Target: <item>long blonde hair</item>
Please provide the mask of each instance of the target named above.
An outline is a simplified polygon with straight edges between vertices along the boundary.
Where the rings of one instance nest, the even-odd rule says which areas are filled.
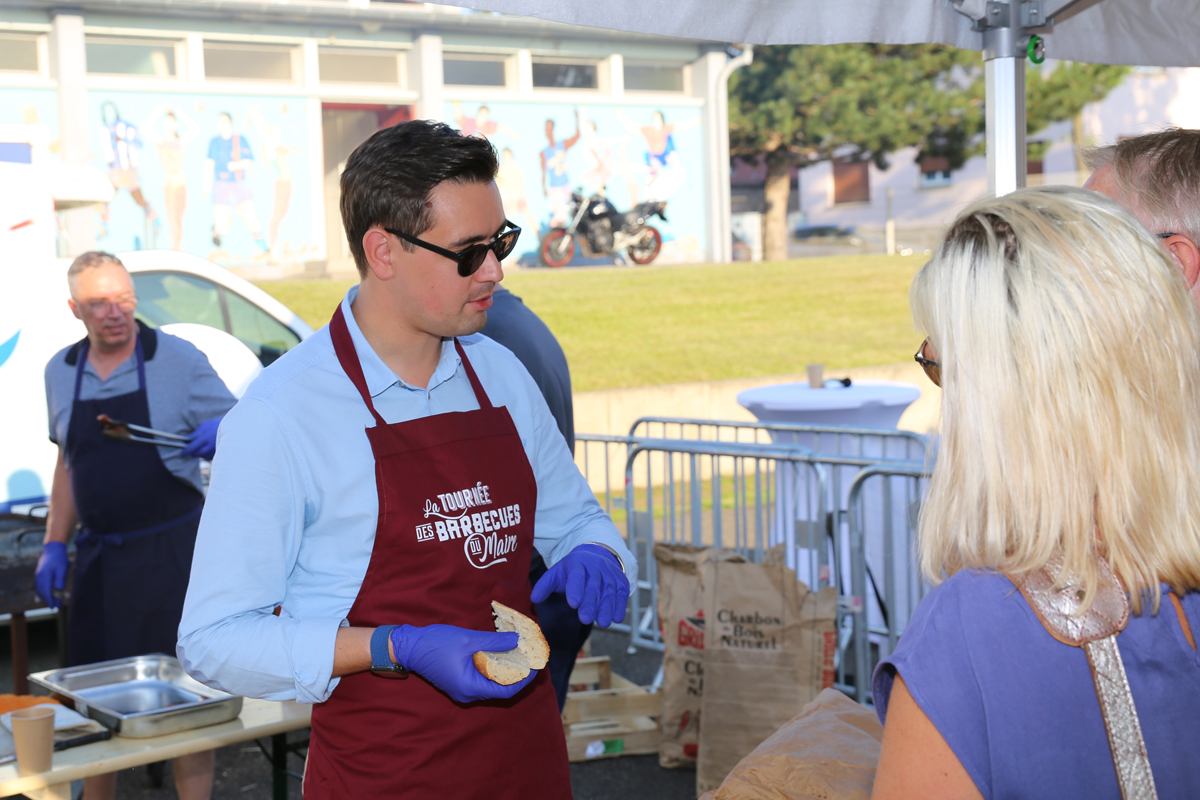
[[[1053,185],[974,203],[956,221],[935,256],[915,277],[909,294],[916,326],[927,334],[942,368],[942,432],[936,467],[920,522],[922,569],[935,582],[965,568],[987,568],[1017,576],[1044,567],[1057,549],[1064,555],[1063,579],[1080,580],[1086,587],[1085,604],[1090,605],[1097,585],[1096,556],[1104,556],[1129,591],[1137,613],[1146,594],[1157,612],[1160,580],[1180,592],[1200,587],[1200,315],[1189,299],[1182,275],[1158,242],[1123,209],[1098,193]]]

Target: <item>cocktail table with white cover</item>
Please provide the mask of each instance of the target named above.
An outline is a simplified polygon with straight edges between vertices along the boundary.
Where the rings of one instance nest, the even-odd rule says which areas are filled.
[[[846,387],[830,379],[822,389],[811,389],[806,382],[770,385],[742,391],[736,399],[760,421],[894,430],[905,410],[921,396],[920,388],[913,384],[890,381],[857,381]],[[798,527],[795,563],[798,577],[812,587],[817,578],[829,578],[819,570],[815,537],[825,538],[824,521],[818,520],[811,493],[804,491],[804,482],[788,464],[781,464],[776,475],[776,514],[772,529],[772,544],[784,541],[788,524]],[[819,454],[902,460],[920,460],[924,454],[919,443],[911,439],[785,432],[772,432],[775,442],[801,445]],[[880,488],[864,497],[864,522],[869,535],[866,545],[868,564],[875,566],[875,578],[883,591],[883,491],[892,491],[880,478]],[[847,509],[850,485],[860,467],[828,467],[829,489],[826,506]],[[892,502],[893,542],[898,561],[907,550],[908,506],[904,501]],[[850,580],[848,541],[843,540],[840,593],[850,594]],[[868,623],[873,627],[883,623],[883,614],[871,591],[867,592]],[[838,526],[846,532],[846,519],[841,518]]]

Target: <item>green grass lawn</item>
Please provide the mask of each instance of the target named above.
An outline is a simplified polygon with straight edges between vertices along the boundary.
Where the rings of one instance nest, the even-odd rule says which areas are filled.
[[[504,283],[546,322],[562,345],[569,359],[576,392],[671,383],[802,373],[807,363],[823,363],[836,368],[898,363],[909,359],[917,344],[907,305],[908,284],[924,259],[880,256],[847,256],[755,264],[743,263],[681,267],[533,270],[510,274]],[[285,281],[258,284],[316,327],[325,324],[349,282]]]

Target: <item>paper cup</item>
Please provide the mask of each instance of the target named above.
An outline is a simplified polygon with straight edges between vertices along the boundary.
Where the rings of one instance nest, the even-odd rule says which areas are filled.
[[[13,711],[11,715],[12,729],[18,765],[18,774],[23,775],[34,774],[49,771],[52,764],[53,738],[55,711],[53,705],[43,704]]]
[[[824,387],[823,372],[823,364],[810,364],[806,366],[809,386],[812,389],[819,389]]]

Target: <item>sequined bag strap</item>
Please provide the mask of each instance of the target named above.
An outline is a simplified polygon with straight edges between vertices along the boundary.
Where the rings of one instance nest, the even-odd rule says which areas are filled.
[[[1031,607],[1050,634],[1063,643],[1083,648],[1087,657],[1100,706],[1123,800],[1156,800],[1157,793],[1140,724],[1116,638],[1128,621],[1130,610],[1128,597],[1105,560],[1098,559],[1099,585],[1096,598],[1086,613],[1078,614],[1084,594],[1082,586],[1071,584],[1056,588],[1055,582],[1062,569],[1062,560],[1059,554],[1046,567],[1015,582]]]

